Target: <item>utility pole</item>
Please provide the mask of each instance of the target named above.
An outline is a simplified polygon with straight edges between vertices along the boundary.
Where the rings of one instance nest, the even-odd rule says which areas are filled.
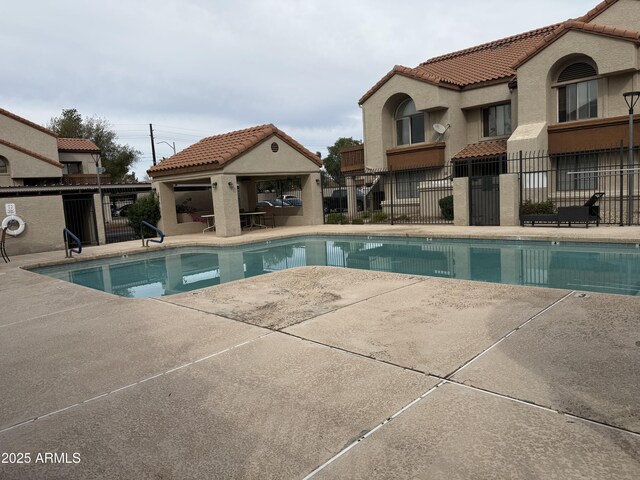
[[[152,151],[152,156],[153,164],[155,167],[156,163],[155,143],[154,141],[153,128],[151,123],[149,124],[150,130],[151,143]]]

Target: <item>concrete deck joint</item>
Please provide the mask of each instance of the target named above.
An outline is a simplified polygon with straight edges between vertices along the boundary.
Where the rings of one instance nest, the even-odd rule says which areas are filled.
[[[470,359],[458,368],[444,377],[444,378],[449,379],[479,359],[484,355],[493,349],[516,332],[521,329],[534,320],[547,312],[577,292],[574,290],[568,293],[522,323],[514,328],[487,348]]]
[[[407,404],[375,427],[359,437],[344,448],[331,458],[304,477],[303,480],[307,480],[312,478],[367,438],[392,421],[426,397],[435,391],[447,382],[443,380]]]
[[[124,386],[120,387],[62,408],[48,413],[31,418],[0,430],[0,434],[34,422],[40,419],[50,417],[57,414],[89,403],[94,401],[137,386],[149,381],[169,374],[204,361],[221,355],[264,338],[272,334],[272,331],[232,346],[222,350],[170,369]]]
[[[640,439],[640,432],[636,432],[632,430],[608,424],[608,423],[596,421],[591,419],[566,412],[561,410],[555,409],[529,401],[516,398],[485,389],[462,383],[449,379],[443,379],[443,381],[437,385],[448,384],[472,390],[476,392],[511,401],[520,404],[539,409],[552,413],[563,415],[570,418],[607,428],[623,433],[631,435]]]

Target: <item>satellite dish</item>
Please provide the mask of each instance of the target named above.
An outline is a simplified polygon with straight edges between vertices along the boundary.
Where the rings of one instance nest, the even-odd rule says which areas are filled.
[[[433,128],[438,134],[443,135],[446,131],[448,127],[445,127],[444,125],[436,123],[437,124],[433,124]]]
[[[435,123],[437,124],[433,124],[433,128],[435,132],[439,134],[438,139],[437,137],[436,142],[441,142],[446,131],[450,128],[450,123],[445,126],[441,124]]]

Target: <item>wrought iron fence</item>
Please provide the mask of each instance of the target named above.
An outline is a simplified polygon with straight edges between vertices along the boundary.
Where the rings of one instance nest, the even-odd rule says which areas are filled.
[[[508,159],[506,173],[520,173],[520,182],[521,214],[535,214],[554,213],[558,207],[583,206],[596,192],[605,194],[596,205],[600,218],[600,223],[624,225],[640,225],[640,160],[640,150],[636,147],[630,152],[626,146],[617,148],[557,154],[549,154],[541,152],[521,153]]]
[[[326,223],[381,224],[445,224],[453,222],[453,191],[451,169],[447,167],[434,169],[377,170],[337,179],[324,175],[322,180],[323,206]]]
[[[137,192],[133,191],[122,191],[112,192],[108,191],[103,193],[102,202],[106,243],[113,243],[134,240],[138,238],[138,234],[129,224],[127,216],[128,209],[137,200]]]

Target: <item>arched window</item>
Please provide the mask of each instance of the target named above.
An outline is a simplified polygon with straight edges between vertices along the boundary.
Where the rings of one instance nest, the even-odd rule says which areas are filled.
[[[6,158],[1,156],[0,157],[0,175],[9,173],[8,168],[8,162]]]
[[[598,83],[597,79],[590,78],[597,75],[597,69],[592,65],[585,62],[576,62],[564,68],[558,76],[557,82],[562,84],[558,89],[558,118],[559,122],[564,122],[594,118],[598,117]]]
[[[397,145],[407,145],[417,143],[421,143],[425,141],[424,121],[424,113],[416,111],[415,104],[411,99],[407,99],[397,107],[395,117],[396,123]]]

